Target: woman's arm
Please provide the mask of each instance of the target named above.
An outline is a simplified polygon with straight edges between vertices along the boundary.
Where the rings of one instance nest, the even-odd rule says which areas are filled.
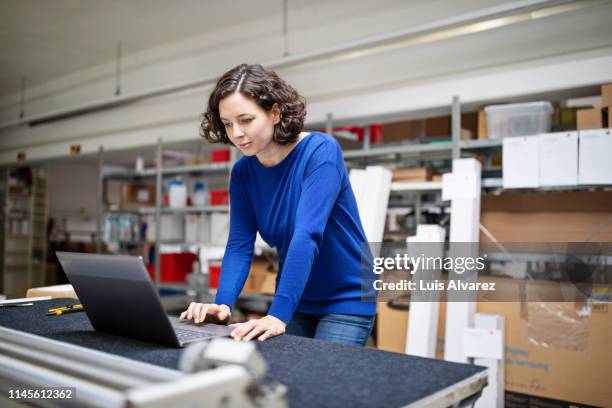
[[[342,183],[341,173],[334,162],[324,162],[309,173],[304,180],[302,191],[298,205],[293,236],[286,255],[280,280],[269,314],[285,322],[290,320],[301,298],[315,259],[319,251],[325,228],[340,191]]]
[[[218,291],[216,297],[215,303],[228,305],[232,309],[243,287],[248,275],[254,254],[254,245],[257,229],[254,211],[241,186],[239,177],[234,166],[230,183],[230,224],[228,241],[223,259]]]

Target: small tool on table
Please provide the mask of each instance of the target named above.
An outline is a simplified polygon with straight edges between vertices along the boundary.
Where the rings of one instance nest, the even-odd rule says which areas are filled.
[[[64,314],[69,313],[79,312],[84,310],[82,304],[77,304],[73,305],[67,305],[63,307],[53,308],[47,310],[49,311],[45,314],[48,316],[60,315]]]

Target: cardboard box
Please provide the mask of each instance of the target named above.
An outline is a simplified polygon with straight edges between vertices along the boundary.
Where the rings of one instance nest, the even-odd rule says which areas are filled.
[[[432,177],[432,170],[424,167],[415,167],[417,168],[412,168],[396,169],[392,170],[392,181],[429,181]]]
[[[243,288],[243,293],[259,293],[259,290],[267,269],[268,269],[270,263],[266,260],[261,258],[254,258],[252,262],[248,277]]]
[[[600,129],[604,127],[604,125],[602,109],[598,108],[592,108],[590,109],[582,109],[577,111],[577,129],[580,130],[596,129]]]
[[[533,395],[576,404],[584,404],[607,407],[612,399],[612,390],[609,385],[609,373],[612,369],[612,358],[601,358],[607,354],[612,334],[612,315],[607,304],[596,305],[589,316],[580,319],[573,303],[530,303],[527,307],[529,312],[526,320],[521,314],[525,306],[517,302],[490,302],[478,304],[479,311],[504,315],[506,324],[505,344],[505,390],[522,394]]]
[[[539,160],[540,156],[539,151],[539,136],[521,136],[519,137],[509,137],[503,138],[502,162],[503,174],[503,188],[535,188],[539,187]]]
[[[260,293],[264,294],[273,295],[275,294],[276,286],[276,280],[277,274],[270,271],[267,272],[269,273],[266,273],[260,289]]]
[[[478,112],[478,139],[480,140],[484,140],[488,139],[488,131],[487,122],[486,111],[482,107]]]
[[[274,294],[275,288],[275,280],[277,275],[275,272],[273,267],[267,259],[259,257],[253,259],[248,277],[243,288],[243,293],[251,293]],[[270,281],[272,283],[270,289]]]
[[[78,299],[78,298],[71,284],[65,284],[63,285],[56,285],[52,286],[44,287],[31,288],[27,290],[26,296],[27,298],[49,296],[52,298],[69,298]]]
[[[382,126],[383,142],[396,142],[404,140],[424,140],[431,139],[450,138],[451,134],[451,115],[435,117],[424,119],[419,119],[383,124]],[[477,128],[478,118],[478,114],[474,112],[470,112],[461,114],[462,140],[470,140]]]
[[[579,160],[578,183],[586,185],[595,184],[602,184],[607,185],[612,184],[612,162],[611,158],[612,148],[612,130],[608,129],[593,130],[581,131],[579,135]]]
[[[120,206],[123,208],[138,208],[155,206],[156,192],[154,185],[134,182],[126,182],[121,184],[120,191]]]
[[[612,335],[612,313],[607,303],[595,303],[589,315],[582,317],[573,302],[533,302],[529,303],[511,302],[478,302],[477,307],[478,312],[500,315],[505,318],[504,351],[505,366],[504,375],[506,392],[523,394],[572,403],[607,407],[612,399],[612,389],[609,385],[609,373],[612,369],[612,359],[606,358]],[[403,353],[405,349],[406,329],[410,312],[390,309],[386,303],[379,303],[377,338],[377,347],[383,350]],[[453,304],[441,303],[436,358],[442,358],[444,349],[446,308]]]
[[[416,120],[412,121],[407,121],[383,124],[383,142],[399,142],[403,140],[420,139],[425,138],[425,122],[421,120]]]
[[[539,136],[539,163],[540,167],[539,176],[539,182],[541,186],[553,186],[576,185],[578,181],[578,132],[563,132],[561,133],[555,133],[543,134]]]
[[[612,242],[612,224],[604,224],[612,215],[612,191],[603,191],[591,192],[583,191],[581,192],[511,193],[504,193],[500,195],[483,195],[481,199],[481,216],[480,223],[500,242],[583,242],[588,239],[592,242]],[[487,236],[481,233],[480,242],[491,242]]]
[[[569,212],[592,213],[612,211],[612,191],[574,191],[572,192],[507,192],[497,195],[483,195],[481,199],[481,213],[504,212],[531,213],[539,213],[546,212],[550,213]]]
[[[469,140],[473,139],[473,135],[472,131],[465,129],[462,128],[460,134],[461,132],[460,136],[461,140]]]
[[[612,106],[612,83],[608,84],[602,85],[601,89],[602,99],[602,106]]]

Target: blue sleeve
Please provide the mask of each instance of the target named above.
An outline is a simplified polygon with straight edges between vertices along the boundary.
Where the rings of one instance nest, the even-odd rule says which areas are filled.
[[[230,224],[228,241],[223,258],[219,286],[216,297],[215,304],[226,304],[232,309],[248,276],[254,253],[254,246],[257,230],[254,211],[243,190],[235,166],[230,181]]]
[[[319,251],[323,236],[330,214],[340,192],[342,183],[341,173],[334,162],[327,161],[320,164],[306,175],[303,183],[295,221],[294,233],[290,242],[276,293],[268,314],[276,317],[285,322],[289,321],[296,309],[304,290],[315,259]]]

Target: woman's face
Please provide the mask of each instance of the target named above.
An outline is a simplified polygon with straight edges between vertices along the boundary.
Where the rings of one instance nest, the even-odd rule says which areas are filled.
[[[274,106],[271,111],[265,111],[250,98],[238,92],[235,92],[222,99],[219,103],[220,118],[225,128],[227,135],[232,143],[241,150],[244,155],[249,156],[256,155],[267,150],[273,142],[272,138],[275,124],[279,123],[280,119],[280,113],[278,107]]]

